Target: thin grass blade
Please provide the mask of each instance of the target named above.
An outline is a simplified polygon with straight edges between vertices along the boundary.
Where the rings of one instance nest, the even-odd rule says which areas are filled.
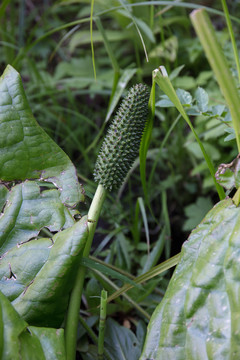
[[[138,199],[138,202],[142,217],[145,230],[147,244],[148,250],[148,255],[150,252],[150,238],[149,233],[148,222],[147,218],[146,211],[143,200],[140,196]]]
[[[153,78],[152,85],[149,101],[149,114],[148,116],[146,125],[142,139],[139,153],[140,159],[140,171],[141,181],[145,198],[146,199],[146,203],[149,204],[146,176],[146,166],[147,152],[149,147],[153,126],[153,124],[155,112],[155,82]]]
[[[146,262],[145,262],[142,272],[141,270],[141,274],[143,274],[150,270],[153,266],[155,266],[159,259],[163,251],[165,243],[166,237],[166,227],[164,227],[160,234],[160,235],[153,248],[151,252],[150,252]]]
[[[84,266],[89,267],[87,268],[97,270],[100,272],[115,279],[117,279],[123,282],[124,283],[128,283],[132,285],[132,286],[136,286],[139,287],[139,285],[125,275],[124,275],[121,273],[96,261],[88,258],[82,258],[81,260],[81,264]]]
[[[135,283],[140,284],[151,279],[152,278],[159,275],[169,269],[178,264],[178,263],[180,259],[180,253],[179,253],[166,261],[156,266],[144,274],[137,277],[134,281]],[[110,296],[108,298],[108,302],[110,302],[116,298],[123,294],[132,288],[133,286],[129,284],[126,284]]]
[[[125,69],[122,74],[119,80],[118,81],[116,89],[112,97],[107,113],[105,120],[105,122],[108,122],[118,103],[128,83],[134,75],[136,73],[137,69],[135,68],[133,69]]]

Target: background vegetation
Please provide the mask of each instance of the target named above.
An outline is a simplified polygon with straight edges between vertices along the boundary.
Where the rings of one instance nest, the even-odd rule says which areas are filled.
[[[140,82],[152,85],[152,71],[161,65],[165,66],[172,82],[183,102],[196,131],[217,169],[218,164],[230,162],[237,154],[233,130],[229,127],[230,115],[202,49],[199,41],[195,36],[188,14],[200,6],[207,6],[231,69],[236,78],[236,72],[231,45],[220,1],[195,1],[184,3],[180,1],[156,1],[152,2],[134,1],[94,0],[96,2],[71,0],[59,1],[4,1],[0,6],[1,29],[0,50],[0,63],[1,73],[9,63],[21,73],[30,105],[38,122],[69,156],[77,168],[78,175],[86,190],[86,203],[80,208],[82,215],[86,214],[96,187],[92,174],[98,151],[108,123],[115,111],[119,101],[131,85]],[[155,265],[178,253],[190,230],[196,226],[218,198],[201,152],[187,125],[163,93],[156,88],[156,113],[150,146],[147,156],[147,187],[150,207],[146,204],[139,174],[139,159],[137,159],[128,178],[118,193],[111,193],[106,200],[94,241],[92,255],[132,278],[142,274]],[[108,315],[136,335],[138,350],[142,345],[147,323],[152,312],[163,296],[171,274],[165,273],[148,281],[143,287],[130,290],[125,297],[119,297],[108,305]],[[90,353],[94,354],[93,337],[91,331],[98,323],[100,289],[105,288],[110,294],[123,285],[119,278],[106,276],[101,267],[89,271],[86,284],[79,328],[79,358],[90,359]],[[240,28],[237,19],[240,14],[240,8],[237,0],[228,2],[230,14],[234,14],[233,27]],[[126,342],[128,334],[118,328]],[[109,326],[119,326],[110,319]],[[240,40],[236,29],[236,42]]]

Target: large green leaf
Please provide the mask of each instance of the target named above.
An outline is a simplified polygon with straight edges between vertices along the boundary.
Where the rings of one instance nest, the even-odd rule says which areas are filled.
[[[214,359],[240,359],[240,353],[240,268],[239,264],[240,254],[240,209],[234,205],[231,199],[226,199],[217,204],[207,215],[197,228],[192,232],[188,240],[184,243],[180,261],[174,273],[162,302],[158,306],[153,314],[148,328],[148,332],[141,360],[152,359],[156,360],[175,359],[197,359],[201,360]]]
[[[0,179],[3,181],[11,181],[31,179],[38,179],[52,182],[58,187],[61,192],[61,198],[64,203],[68,205],[73,206],[83,198],[82,190],[78,182],[77,175],[74,167],[70,160],[67,156],[41,128],[34,118],[28,103],[23,87],[20,76],[9,64],[0,79]]]
[[[20,244],[29,240],[37,236],[39,232],[42,228],[46,227],[51,231],[55,232],[74,224],[74,220],[68,208],[62,203],[59,190],[54,189],[42,191],[40,187],[36,182],[30,181],[26,181],[15,186],[7,193],[7,198],[3,192],[3,198],[0,198],[0,203],[5,201],[6,205],[0,219],[0,252],[3,253],[7,251],[17,244]]]
[[[0,207],[1,212],[0,221],[0,281],[1,291],[11,302],[21,317],[31,325],[52,326],[57,327],[61,325],[68,305],[69,295],[74,282],[76,270],[79,264],[88,233],[86,216],[76,223],[74,216],[77,212],[74,208],[83,198],[83,190],[78,182],[75,168],[67,156],[40,127],[34,119],[26,98],[20,76],[12,67],[8,66],[0,80]],[[46,238],[40,238],[44,231]]]
[[[64,360],[66,359],[65,354],[65,347],[64,330],[60,328],[60,329],[47,328],[41,327],[29,326],[28,328],[31,332],[37,336],[40,341],[42,348],[44,352],[45,360]],[[29,359],[32,360],[32,358]]]
[[[75,279],[75,275],[88,234],[87,221],[85,217],[71,227],[54,235],[52,239],[35,239],[16,246],[6,253],[1,261],[0,272],[1,281],[0,281],[2,292],[10,299],[15,308],[25,321],[31,324],[41,326],[50,326],[57,327],[61,325],[68,305],[69,294]]]
[[[0,310],[2,321],[1,320],[2,330],[0,340],[0,344],[1,354],[0,352],[1,359],[8,360],[22,360],[20,359],[29,360],[33,359],[40,360],[65,360],[64,339],[64,333],[63,329],[58,329],[30,327],[25,321],[21,319],[19,315],[5,296],[0,291]]]

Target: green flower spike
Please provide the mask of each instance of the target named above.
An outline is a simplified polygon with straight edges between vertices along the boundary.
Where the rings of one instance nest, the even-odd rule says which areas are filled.
[[[126,98],[122,102],[119,109],[110,126],[99,153],[95,167],[94,174],[95,181],[100,183],[106,190],[116,189],[120,187],[138,154],[142,135],[145,127],[148,114],[148,109],[149,91],[147,86],[142,84],[137,84],[130,89]]]

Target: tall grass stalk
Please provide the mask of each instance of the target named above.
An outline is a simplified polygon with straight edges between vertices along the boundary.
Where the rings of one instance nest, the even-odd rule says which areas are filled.
[[[238,150],[240,153],[240,111],[239,107],[240,101],[240,97],[232,75],[228,66],[227,61],[219,44],[217,38],[215,31],[206,10],[201,9],[192,12],[190,16],[194,27],[197,34],[203,47],[208,60],[212,68],[223,95],[228,105],[231,114],[233,127],[235,131]]]
[[[222,6],[224,11],[225,17],[227,23],[228,29],[232,44],[234,55],[236,65],[238,74],[239,84],[240,82],[240,61],[237,47],[235,38],[231,21],[227,5],[226,0],[222,0]]]

